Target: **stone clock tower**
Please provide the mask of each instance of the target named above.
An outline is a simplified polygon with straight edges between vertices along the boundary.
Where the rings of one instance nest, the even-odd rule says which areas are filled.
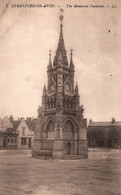
[[[80,106],[80,100],[78,87],[77,82],[74,86],[74,74],[75,70],[72,57],[72,49],[70,55],[70,63],[68,63],[65,47],[63,35],[63,26],[62,22],[63,20],[63,16],[61,12],[60,19],[61,22],[60,27],[60,35],[56,53],[52,64],[51,59],[51,50],[49,56],[49,64],[47,67],[48,82],[47,87],[44,84],[42,99],[42,106],[38,110],[38,119],[37,126],[35,132],[33,152],[33,156],[38,156],[44,159],[50,158],[59,159],[69,159],[84,158],[88,157],[87,138],[87,120],[83,118],[83,110],[84,112],[83,106]]]

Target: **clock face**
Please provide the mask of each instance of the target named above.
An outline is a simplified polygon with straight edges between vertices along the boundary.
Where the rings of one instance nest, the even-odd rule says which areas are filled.
[[[68,92],[70,92],[71,88],[70,84],[66,84],[65,86],[65,90]]]
[[[55,92],[55,85],[53,83],[51,86],[51,91],[54,92]]]

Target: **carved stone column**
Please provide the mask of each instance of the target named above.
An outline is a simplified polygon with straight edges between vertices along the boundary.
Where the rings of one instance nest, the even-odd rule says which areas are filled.
[[[63,159],[63,147],[62,132],[62,111],[59,107],[59,111],[57,108],[56,118],[55,131],[55,137],[53,149],[53,158],[56,159]]]

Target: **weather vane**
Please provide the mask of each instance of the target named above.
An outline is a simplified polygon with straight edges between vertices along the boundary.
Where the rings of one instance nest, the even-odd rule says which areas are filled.
[[[61,21],[61,24],[64,17],[63,14],[64,11],[61,7],[60,11],[61,13],[59,17]]]

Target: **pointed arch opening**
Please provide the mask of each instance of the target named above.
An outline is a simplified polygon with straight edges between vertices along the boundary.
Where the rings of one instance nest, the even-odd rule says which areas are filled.
[[[51,139],[54,138],[54,131],[55,133],[54,128],[55,126],[53,121],[51,120],[50,120],[47,125],[46,136],[46,137]]]
[[[63,135],[63,139],[67,140],[71,140],[74,139],[74,128],[72,122],[69,120],[67,120],[64,125],[63,133],[62,137]]]
[[[68,141],[65,145],[65,154],[67,155],[71,155],[71,143],[69,142]]]

